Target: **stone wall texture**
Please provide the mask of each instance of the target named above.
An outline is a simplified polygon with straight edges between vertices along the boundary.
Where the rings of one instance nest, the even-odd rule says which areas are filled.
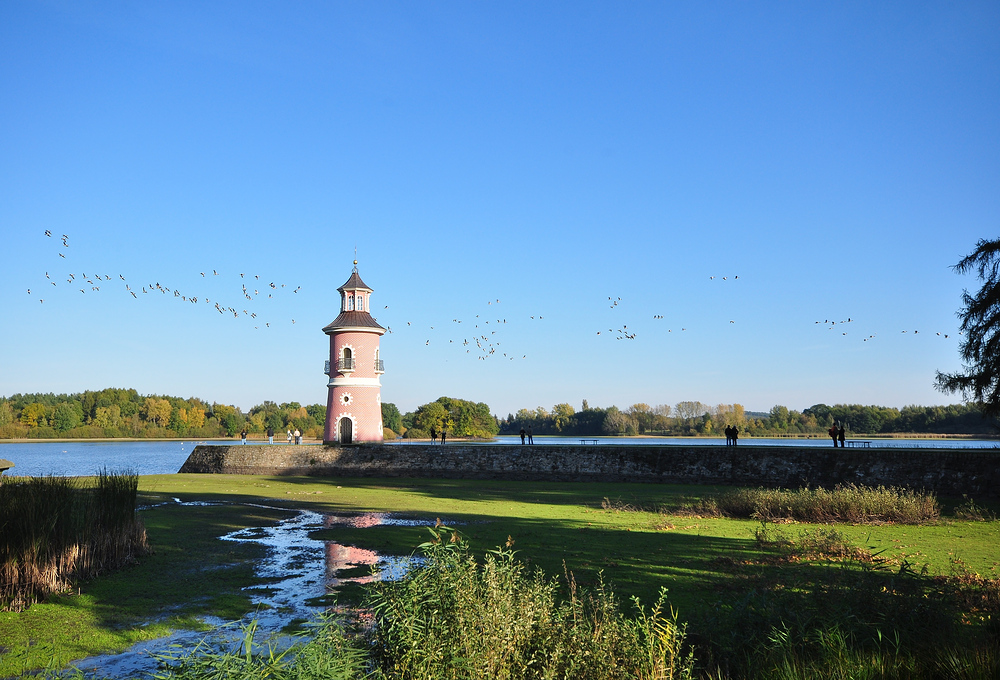
[[[991,450],[949,449],[845,449],[797,447],[652,446],[548,445],[522,446],[456,443],[445,445],[377,444],[342,446],[249,445],[197,446],[182,467],[180,473],[205,473],[429,478],[738,485],[797,488],[804,485],[830,487],[837,484],[892,485],[950,495],[1000,496],[1000,452]]]

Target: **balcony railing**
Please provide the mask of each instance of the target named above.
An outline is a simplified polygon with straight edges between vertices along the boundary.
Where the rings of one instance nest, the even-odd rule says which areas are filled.
[[[328,375],[329,377],[330,373],[330,365],[331,365],[329,360],[325,360],[324,365],[324,374]]]
[[[342,358],[337,360],[337,370],[341,372],[354,371],[355,369],[355,361],[353,357],[351,358]]]
[[[384,373],[384,364],[383,360],[376,359],[374,363],[375,373]]]

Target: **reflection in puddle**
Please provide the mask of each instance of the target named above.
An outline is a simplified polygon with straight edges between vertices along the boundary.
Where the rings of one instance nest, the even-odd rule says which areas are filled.
[[[331,515],[302,509],[298,514],[268,527],[250,527],[222,536],[221,540],[264,545],[268,552],[256,563],[256,576],[267,583],[246,588],[257,611],[238,622],[227,622],[205,616],[201,621],[213,627],[212,632],[178,631],[169,636],[137,644],[124,653],[91,657],[74,664],[81,670],[109,678],[127,678],[154,671],[158,665],[153,655],[164,654],[173,644],[188,647],[203,639],[214,646],[236,648],[242,641],[243,635],[239,625],[257,619],[257,642],[277,637],[277,644],[290,644],[291,637],[280,632],[291,624],[311,619],[322,610],[323,605],[309,604],[347,583],[369,583],[376,579],[395,580],[402,577],[421,558],[386,556],[372,550],[309,538],[309,534],[320,529],[341,526],[365,528],[383,525],[408,526],[432,526],[433,522],[395,517],[387,513],[368,513],[357,515]],[[217,502],[185,501],[173,498],[173,503],[188,506],[222,505]],[[360,576],[341,576],[341,572],[367,567]],[[257,505],[282,511],[288,509]]]

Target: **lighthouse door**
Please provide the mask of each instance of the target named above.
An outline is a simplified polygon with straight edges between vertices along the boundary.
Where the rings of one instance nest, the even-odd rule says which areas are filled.
[[[350,418],[345,417],[340,420],[340,434],[339,439],[340,443],[345,444],[352,442],[352,422]]]

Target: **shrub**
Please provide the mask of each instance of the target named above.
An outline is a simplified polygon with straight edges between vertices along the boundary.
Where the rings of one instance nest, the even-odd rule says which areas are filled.
[[[545,678],[605,679],[620,678],[690,678],[694,656],[683,651],[685,631],[665,609],[665,591],[649,612],[636,603],[638,615],[632,620],[622,615],[612,592],[601,582],[593,593],[579,593],[571,576],[567,575],[568,598],[560,597],[557,583],[537,571],[529,574],[509,546],[488,553],[480,565],[454,531],[441,526],[432,530],[434,540],[421,546],[427,562],[399,582],[381,582],[372,585],[368,599],[375,619],[369,633],[374,665],[385,678],[396,680],[461,677],[470,679]]]

